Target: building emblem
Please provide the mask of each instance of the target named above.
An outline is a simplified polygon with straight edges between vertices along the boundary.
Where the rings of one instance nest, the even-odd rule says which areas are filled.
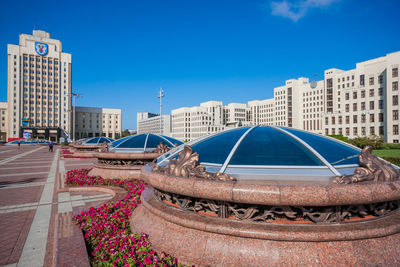
[[[48,45],[44,43],[42,43],[36,42],[35,45],[35,50],[37,53],[38,54],[42,56],[46,55],[48,52]]]

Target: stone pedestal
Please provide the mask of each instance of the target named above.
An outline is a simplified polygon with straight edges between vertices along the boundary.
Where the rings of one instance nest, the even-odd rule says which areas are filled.
[[[142,193],[142,203],[134,212],[131,219],[131,230],[137,233],[146,232],[155,249],[160,252],[165,251],[187,263],[203,266],[387,266],[400,266],[400,213],[399,209],[400,189],[400,181],[354,184],[334,184],[327,182],[255,181],[215,181],[198,178],[175,177],[150,171],[152,166],[145,166],[142,170],[142,176],[151,186]]]

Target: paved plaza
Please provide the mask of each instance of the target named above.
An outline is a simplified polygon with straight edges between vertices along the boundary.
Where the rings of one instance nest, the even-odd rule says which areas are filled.
[[[63,192],[65,172],[72,169],[78,169],[92,166],[94,160],[82,159],[73,159],[65,160],[60,157],[61,151],[57,146],[53,152],[48,152],[48,146],[36,146],[26,145],[19,148],[15,146],[0,146],[0,266],[49,266],[60,265],[57,261],[57,241],[67,231],[61,227],[70,224],[72,213],[84,208],[104,202],[112,198],[110,194],[87,192]],[[60,218],[67,218],[64,225]]]

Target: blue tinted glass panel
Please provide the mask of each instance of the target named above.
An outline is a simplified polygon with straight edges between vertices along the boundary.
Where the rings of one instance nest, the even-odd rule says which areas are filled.
[[[110,144],[114,147],[118,146],[118,145],[128,139],[133,138],[133,136],[128,136],[117,140],[111,143],[113,144]]]
[[[163,137],[170,141],[173,145],[177,144],[180,145],[184,143],[180,141],[171,137],[165,136],[163,134]],[[170,144],[166,144],[169,145],[170,147]]]
[[[358,164],[360,164],[357,157],[347,158],[355,155],[359,155],[361,152],[356,149],[340,143],[336,141],[317,135],[293,129],[286,128],[284,129],[295,135],[303,140],[312,147],[323,157],[332,165]]]
[[[151,134],[149,134],[149,136],[147,140],[147,143],[146,148],[155,148],[162,142],[168,145],[170,145],[163,139],[155,135]]]
[[[309,150],[294,139],[286,134],[272,128],[266,127],[257,127],[249,133],[239,146],[232,158],[229,164],[232,165],[258,165],[297,166],[319,166],[323,165]]]
[[[91,139],[90,139],[84,143],[88,144],[97,144],[98,140],[98,138],[93,138]]]
[[[224,163],[231,150],[238,140],[249,128],[242,128],[220,134],[200,142],[192,146],[193,150],[199,154],[199,162],[215,163],[222,164]]]
[[[145,134],[141,135],[138,135],[122,143],[117,147],[119,148],[144,148],[144,145],[146,138],[147,135]]]

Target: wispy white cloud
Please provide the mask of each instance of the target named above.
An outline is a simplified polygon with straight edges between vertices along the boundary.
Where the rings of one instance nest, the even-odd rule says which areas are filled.
[[[321,8],[326,7],[339,0],[308,0],[292,1],[285,0],[281,1],[275,1],[271,2],[272,15],[280,16],[291,19],[292,21],[296,22],[307,14],[308,11],[313,8]]]

